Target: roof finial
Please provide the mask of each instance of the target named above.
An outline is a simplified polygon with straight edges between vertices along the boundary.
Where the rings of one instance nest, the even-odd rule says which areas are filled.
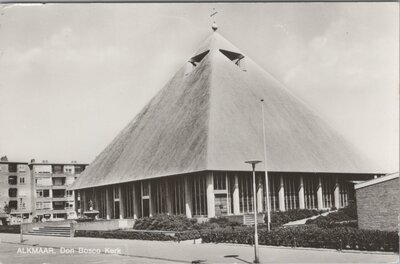
[[[216,24],[215,19],[212,25],[212,28],[214,32],[218,29],[218,25]],[[213,13],[209,16],[212,17],[214,16],[219,13],[216,11],[215,12],[215,8],[213,8]]]

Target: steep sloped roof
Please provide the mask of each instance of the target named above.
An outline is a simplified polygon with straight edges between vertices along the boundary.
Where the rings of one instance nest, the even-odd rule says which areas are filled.
[[[262,115],[260,100],[264,98],[268,171],[347,173],[375,173],[379,170],[355,152],[343,138],[295,97],[279,82],[250,59],[218,33],[214,32],[201,46],[194,56],[210,51],[194,59],[196,67],[187,75],[187,67],[182,67],[166,85],[97,157],[77,180],[73,186],[77,189],[163,176],[208,170],[249,170],[244,161],[253,158],[263,159]],[[246,72],[241,69],[233,59],[234,53],[240,54],[246,64]]]

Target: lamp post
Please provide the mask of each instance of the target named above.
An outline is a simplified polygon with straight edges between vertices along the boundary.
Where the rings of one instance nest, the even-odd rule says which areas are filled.
[[[244,162],[252,165],[253,179],[253,201],[254,207],[253,205],[254,213],[254,229],[255,227],[254,242],[255,240],[254,246],[255,256],[254,263],[259,263],[258,250],[258,241],[257,222],[257,210],[256,191],[256,184],[255,169],[255,165],[261,162],[262,161],[256,160],[250,160]]]
[[[270,230],[271,221],[270,206],[269,187],[269,180],[267,166],[267,161],[266,142],[266,133],[265,126],[264,107],[264,99],[261,99],[262,116],[263,132],[263,140],[264,160],[265,175],[266,185],[266,197],[267,217],[267,225],[268,233]]]

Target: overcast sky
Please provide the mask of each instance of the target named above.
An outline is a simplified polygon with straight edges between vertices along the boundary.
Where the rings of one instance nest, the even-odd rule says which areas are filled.
[[[28,161],[32,158],[57,162],[68,162],[72,160],[91,162],[117,134],[163,86],[197,49],[199,45],[211,32],[210,26],[212,22],[209,16],[213,8],[218,9],[217,21],[220,33],[261,66],[276,77],[358,148],[361,153],[382,166],[384,171],[398,171],[399,154],[398,104],[399,70],[399,3],[253,3],[249,4],[91,4],[1,5],[0,25],[0,155],[7,155],[9,160]]]

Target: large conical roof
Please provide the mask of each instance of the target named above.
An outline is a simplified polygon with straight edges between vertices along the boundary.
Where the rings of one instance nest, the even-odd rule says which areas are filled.
[[[267,162],[269,171],[345,173],[377,173],[377,169],[355,152],[344,139],[289,92],[284,86],[245,55],[237,48],[215,31],[209,36],[190,60],[195,67],[188,73],[188,65],[183,66],[168,83],[96,158],[74,184],[77,189],[132,181],[142,179],[209,170],[244,171],[250,169],[244,161],[252,158],[263,159],[262,113],[259,99],[264,99],[266,132]]]

